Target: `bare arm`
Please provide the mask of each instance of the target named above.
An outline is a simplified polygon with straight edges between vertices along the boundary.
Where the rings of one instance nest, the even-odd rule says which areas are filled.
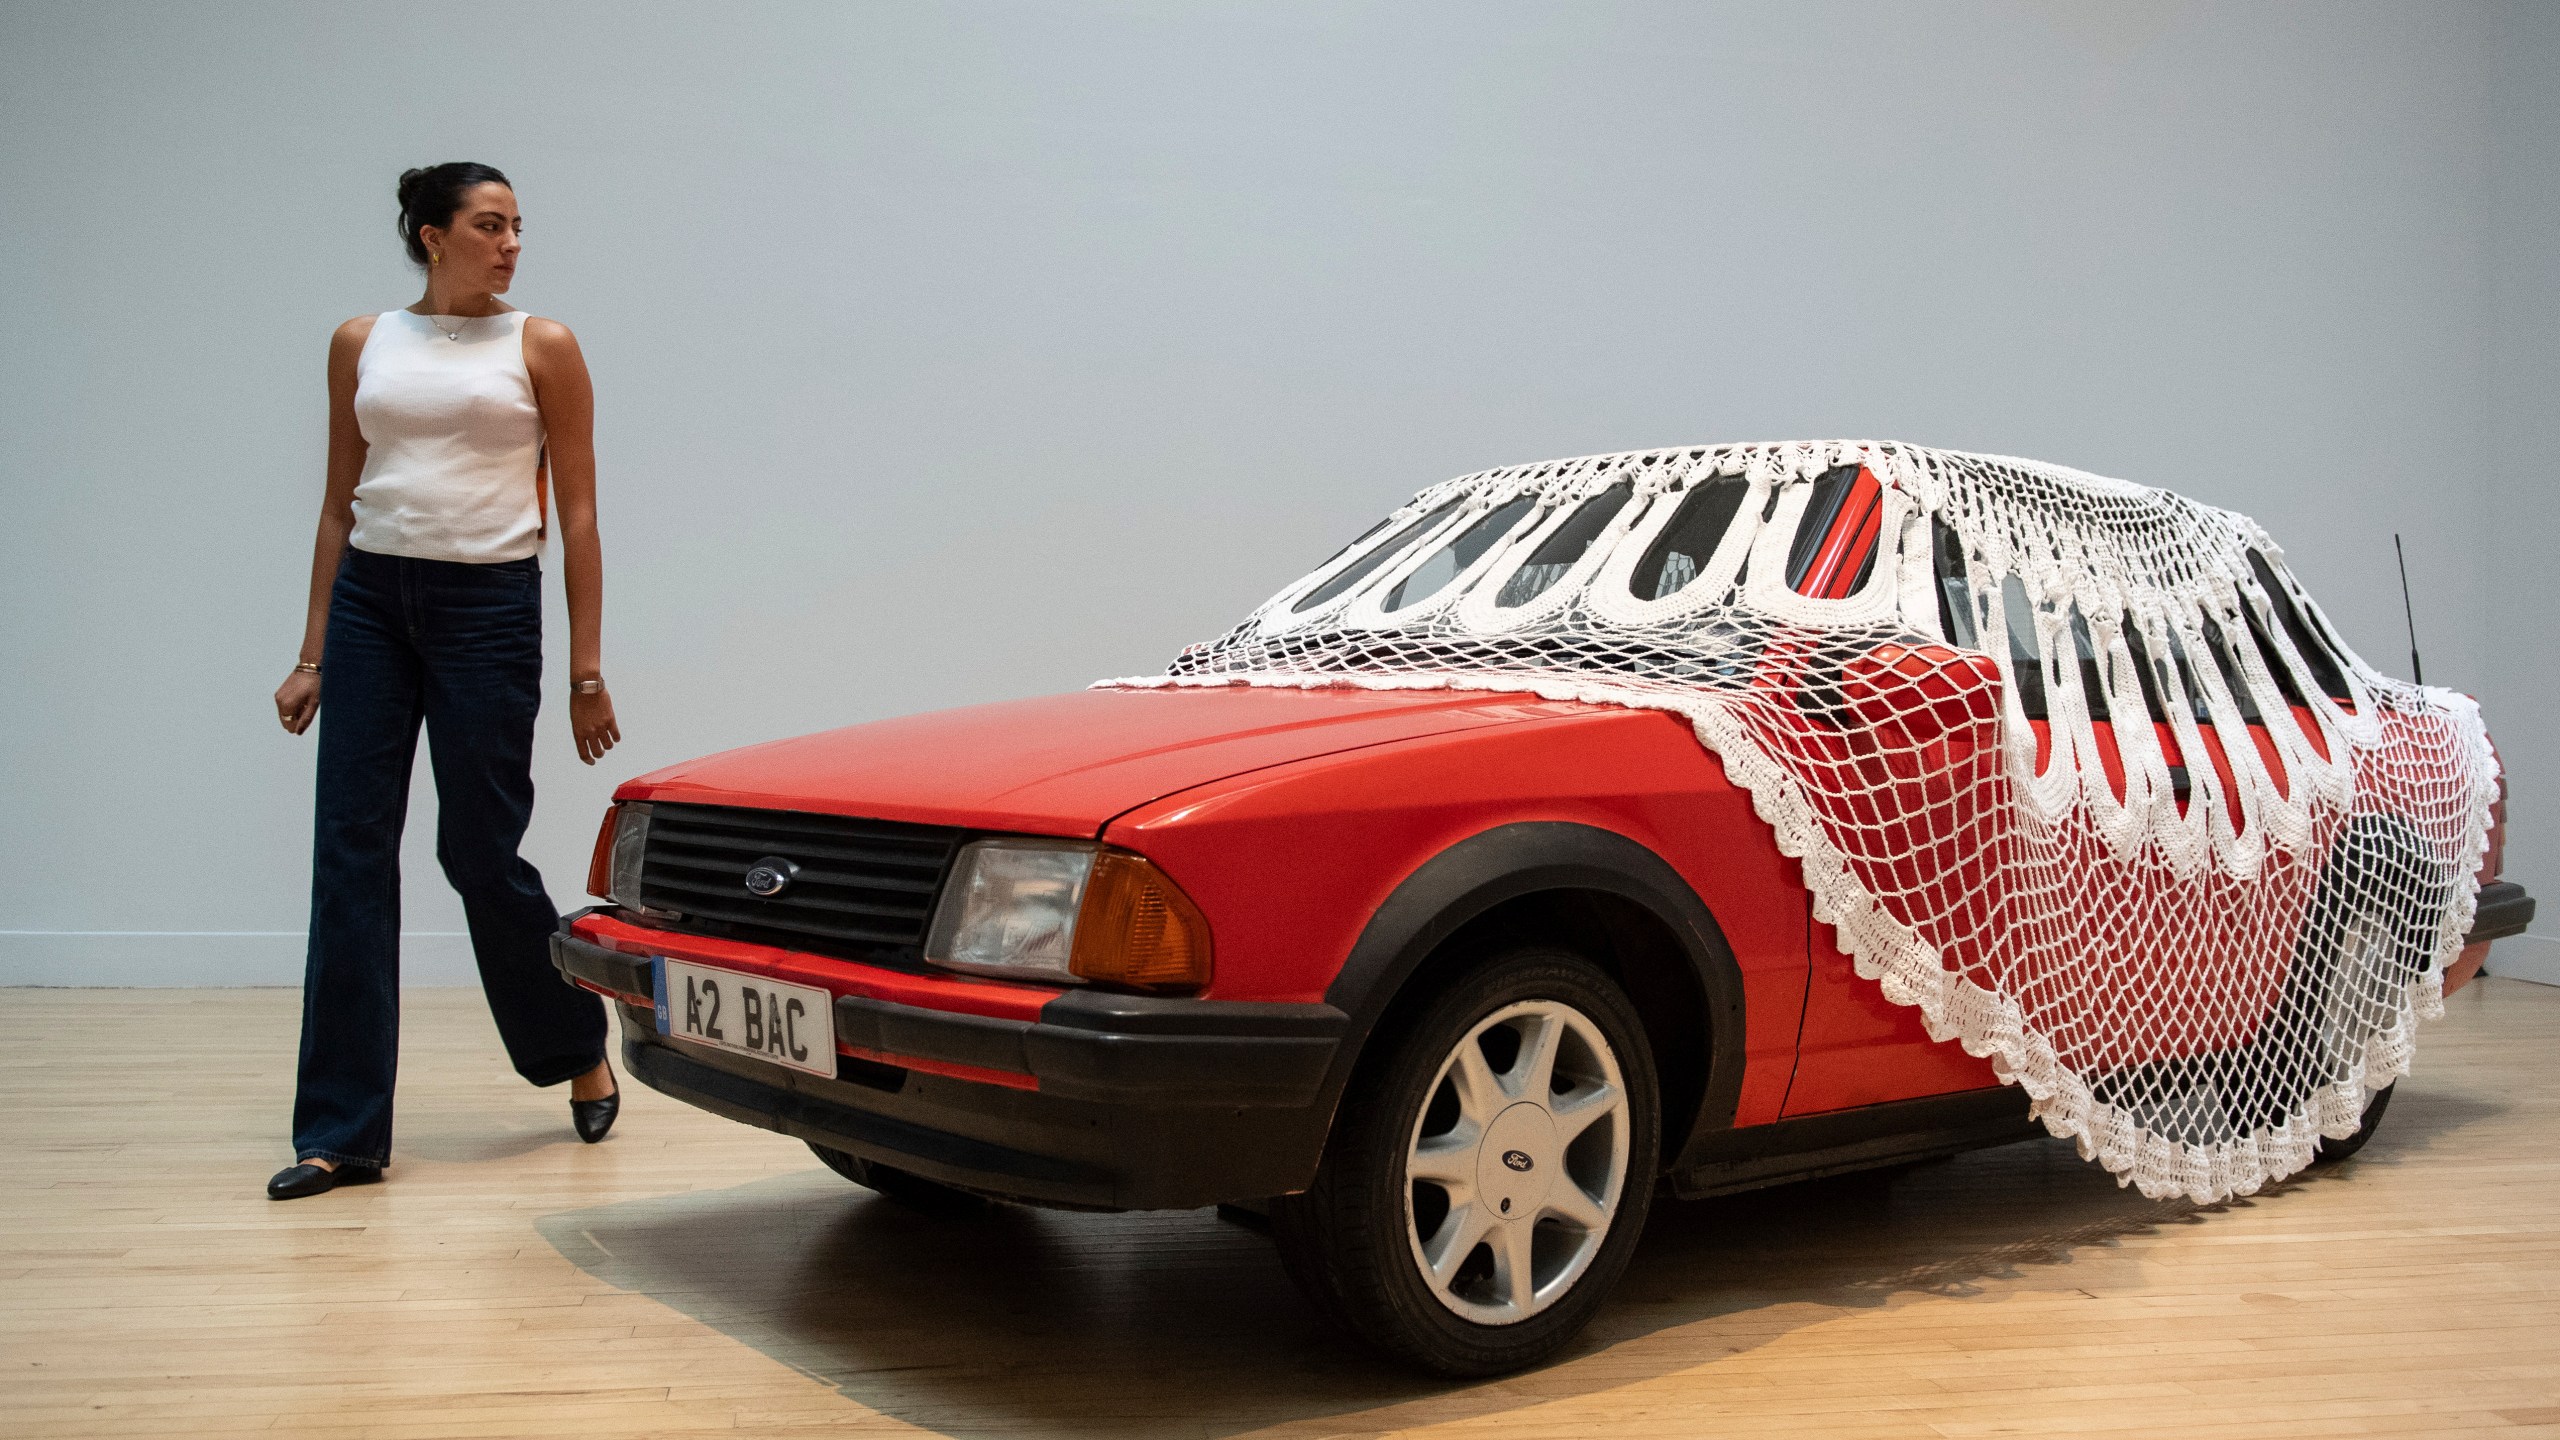
[[[593,390],[580,347],[571,330],[557,322],[536,318],[527,321],[524,340],[526,361],[544,423],[556,522],[560,531],[570,631],[570,672],[573,682],[601,678],[600,643],[603,576],[596,510],[596,469],[593,442]],[[572,731],[582,760],[591,765],[620,739],[609,693],[572,694]]]
[[[327,365],[329,419],[324,497],[317,529],[299,661],[317,665],[323,656],[333,581],[353,526],[352,495],[361,476],[367,449],[353,410],[358,358],[374,324],[374,316],[364,316],[344,322],[332,336]],[[291,734],[303,734],[316,717],[321,689],[318,675],[298,670],[290,674],[275,696],[280,719]]]

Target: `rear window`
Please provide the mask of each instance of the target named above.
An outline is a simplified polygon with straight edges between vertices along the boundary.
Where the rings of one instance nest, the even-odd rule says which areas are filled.
[[[2263,724],[2263,717],[2252,689],[2248,686],[2223,630],[2215,621],[2208,617],[2203,619],[2202,625],[2208,648],[2227,689],[2235,701],[2245,723]]]
[[[1720,475],[1690,489],[1678,509],[1641,558],[1630,577],[1630,591],[1637,599],[1658,600],[1678,592],[1695,578],[1731,526],[1748,491],[1748,483],[1739,476]]]
[[[2002,578],[1999,595],[2008,635],[2010,666],[2023,712],[2031,720],[2050,720],[2050,693],[2064,665],[2077,665],[2090,719],[2104,722],[2112,718],[2109,694],[2103,680],[2105,665],[2090,627],[2076,603],[2064,613],[2063,648],[2049,657],[2042,652],[2037,613],[2018,576]],[[1958,606],[1949,605],[1942,607],[1942,620]],[[1970,610],[1969,596],[1962,608]]]
[[[2133,677],[2142,699],[2148,718],[2155,723],[2167,723],[2167,709],[2164,698],[2167,684],[2165,672],[2160,662],[2152,657],[2137,627],[2128,622],[2122,634],[2133,669]]]
[[[2276,618],[2306,664],[2316,685],[2328,696],[2342,702],[2351,702],[2352,696],[2342,666],[2324,635],[2316,632],[2309,617],[2297,607],[2270,562],[2259,551],[2250,550],[2247,557]],[[2281,663],[2271,666],[2279,674],[2288,674]]]
[[[2109,721],[2112,717],[2108,692],[2103,682],[2103,667],[2093,634],[2080,608],[2075,604],[2068,610],[2068,627],[2081,676],[2081,685],[2090,717],[2094,721]]]
[[[2283,660],[2256,606],[2243,603],[2242,613],[2248,638],[2257,651],[2263,664],[2290,706],[2307,707],[2308,701],[2290,668]]]

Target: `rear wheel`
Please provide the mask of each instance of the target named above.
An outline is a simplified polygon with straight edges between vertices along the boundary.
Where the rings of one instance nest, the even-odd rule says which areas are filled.
[[[2349,1136],[2342,1138],[2322,1138],[2311,1162],[2315,1166],[2331,1164],[2349,1158],[2366,1145],[2376,1130],[2389,1104],[2394,1087],[2386,1086],[2371,1095],[2363,1112],[2359,1128]]]
[[[957,1214],[983,1209],[989,1202],[980,1196],[897,1168],[809,1141],[812,1153],[838,1175],[910,1208],[930,1213]]]
[[[1313,1187],[1273,1203],[1272,1226],[1285,1266],[1314,1302],[1367,1342],[1443,1375],[1480,1376],[1529,1366],[1557,1352],[1589,1321],[1625,1268],[1648,1212],[1659,1146],[1656,1074],[1640,1019],[1616,984],[1585,959],[1557,948],[1534,947],[1504,953],[1440,994],[1353,1079]]]

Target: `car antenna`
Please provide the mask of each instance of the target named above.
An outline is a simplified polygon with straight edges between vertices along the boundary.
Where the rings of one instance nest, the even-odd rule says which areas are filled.
[[[2423,674],[2414,628],[2414,616],[2410,598],[2405,557],[2399,533],[2394,533],[2395,554],[2398,559],[2404,604],[2404,617],[2407,624],[2410,642],[2413,680],[2416,684],[2424,685]]]

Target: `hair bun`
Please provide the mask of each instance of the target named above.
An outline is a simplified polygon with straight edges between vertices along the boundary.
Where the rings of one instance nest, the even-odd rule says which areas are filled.
[[[395,223],[403,245],[412,262],[424,268],[431,260],[417,233],[420,226],[449,227],[465,192],[481,183],[510,184],[505,175],[494,167],[474,162],[449,162],[443,164],[404,170],[396,185],[400,211]]]

